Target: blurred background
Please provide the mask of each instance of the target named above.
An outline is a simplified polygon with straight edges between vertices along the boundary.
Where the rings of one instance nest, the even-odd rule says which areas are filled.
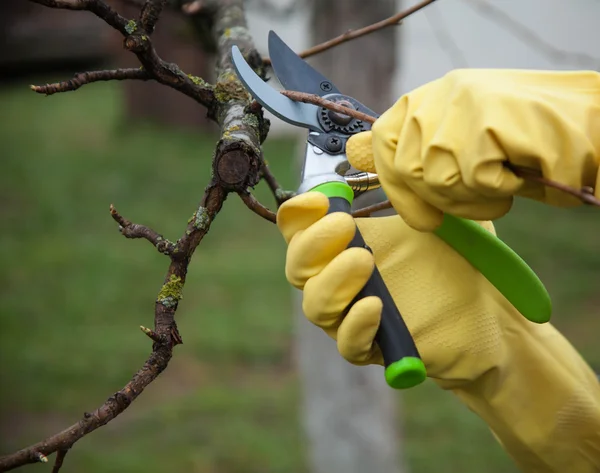
[[[120,35],[90,13],[54,10],[23,0],[0,1],[0,133],[2,224],[0,235],[1,280],[0,329],[0,455],[22,447],[67,427],[123,386],[149,355],[150,343],[137,327],[152,324],[154,303],[168,261],[144,242],[123,239],[107,210],[112,202],[126,218],[151,226],[171,240],[180,236],[208,181],[217,130],[194,101],[166,87],[150,82],[112,82],[87,85],[77,91],[46,97],[31,92],[29,85],[65,80],[84,70],[137,66],[136,57],[122,49]],[[401,394],[385,388],[379,367],[355,369],[338,358],[334,344],[301,318],[297,296],[284,279],[285,246],[275,227],[247,210],[236,197],[230,197],[194,257],[176,318],[185,343],[177,347],[170,366],[122,416],[77,443],[66,459],[64,472],[347,473],[517,472],[483,423],[451,396],[429,382]],[[550,69],[598,69],[600,65],[600,2],[593,0],[440,0],[402,23],[309,60],[341,88],[381,113],[402,93],[459,67],[504,67]],[[587,208],[565,211],[519,200],[510,214],[496,222],[498,234],[536,270],[554,299],[554,322],[597,370],[600,366],[597,272],[600,266],[598,209]],[[283,0],[247,0],[248,21],[257,46],[265,54],[268,29],[274,29],[297,51],[345,31],[382,19],[414,4],[407,1],[314,0],[306,3]],[[158,53],[187,72],[212,81],[214,57],[199,46],[193,19],[168,10],[153,36]],[[294,189],[298,181],[298,149],[304,133],[275,120],[263,151],[274,173],[285,188]],[[109,2],[128,18],[137,18],[138,8],[117,0]],[[273,200],[263,183],[256,189],[257,198],[272,208]],[[31,465],[22,471],[49,471],[49,465]]]

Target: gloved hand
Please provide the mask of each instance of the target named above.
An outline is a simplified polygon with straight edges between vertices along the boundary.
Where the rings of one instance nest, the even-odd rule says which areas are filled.
[[[327,215],[328,199],[318,192],[309,192],[290,199],[281,206],[277,216],[277,223],[287,243],[286,276],[290,283],[303,291],[303,310],[307,318],[336,340],[340,354],[355,365],[382,364],[382,357],[373,340],[380,321],[381,303],[377,297],[365,298],[354,304],[344,318],[340,315],[367,281],[376,263],[413,337],[431,378],[442,388],[452,391],[486,422],[507,451],[526,473],[590,473],[600,471],[600,386],[594,374],[574,349],[551,324],[536,325],[523,318],[482,275],[434,234],[419,232],[411,228],[398,216],[354,220],[349,214],[337,213]],[[355,231],[355,221],[374,255],[361,248],[346,249]],[[495,232],[491,222],[480,222],[488,231]]]
[[[596,189],[596,197],[600,194],[598,171],[600,156],[600,72],[587,72],[467,69],[454,71],[403,96],[375,122],[371,131],[352,136],[346,145],[349,162],[359,170],[378,173],[382,186],[395,209],[411,227],[423,231],[431,231],[441,224],[443,212],[474,220],[492,220],[502,216],[510,210],[515,195],[531,198],[555,206],[581,206],[580,200],[561,191],[522,179],[504,166],[505,162],[540,171],[544,177],[579,189],[588,186]]]

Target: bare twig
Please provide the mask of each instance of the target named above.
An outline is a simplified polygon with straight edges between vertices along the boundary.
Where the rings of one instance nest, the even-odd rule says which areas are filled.
[[[400,24],[402,20],[432,3],[437,0],[425,0],[406,10],[381,21],[356,30],[349,30],[338,36],[327,41],[307,49],[299,53],[299,57],[306,58],[312,56],[332,48],[343,43],[374,32],[383,28]],[[263,60],[266,65],[270,65],[270,58],[264,58]]]
[[[141,26],[148,34],[152,34],[154,30],[156,24],[162,11],[168,0],[147,0],[142,8],[140,16],[140,22]]]
[[[272,173],[266,162],[264,162],[261,172],[262,177],[266,182],[274,196],[278,207],[284,202],[294,196],[295,192],[291,191],[287,191],[282,188],[277,181],[275,177]]]
[[[99,71],[92,71],[80,73],[76,73],[72,79],[65,81],[41,86],[31,85],[30,88],[35,92],[40,94],[49,95],[62,92],[74,91],[86,84],[100,81],[121,80],[132,79],[145,81],[153,78],[145,71],[146,70],[130,68],[128,69],[105,70]]]
[[[151,79],[178,90],[208,108],[209,117],[214,118],[213,107],[215,100],[214,87],[198,77],[184,73],[177,65],[169,63],[161,59],[157,54],[150,38],[151,31],[147,31],[143,26],[142,21],[128,20],[120,15],[102,0],[30,0],[49,7],[76,10],[87,10],[94,13],[108,24],[119,31],[125,38],[124,47],[136,55],[149,77],[145,80]],[[149,28],[153,30],[163,4],[163,0],[148,0],[144,5],[144,12],[140,16]],[[55,84],[48,86],[42,86],[54,91],[53,93],[60,91],[60,85]],[[133,78],[142,79],[141,73]],[[120,77],[121,80],[133,77]],[[63,90],[76,90],[67,88]],[[105,78],[100,80],[110,80]]]
[[[112,204],[110,206],[110,213],[113,218],[119,225],[119,230],[124,237],[132,239],[145,239],[154,245],[160,253],[167,255],[171,255],[175,249],[176,245],[152,229],[143,225],[133,223],[121,216]]]
[[[600,200],[593,196],[594,190],[589,188],[577,189],[571,187],[540,176],[538,171],[506,163],[505,166],[509,168],[518,176],[524,179],[540,183],[553,188],[560,190],[581,200],[583,203],[595,206],[600,206]],[[283,90],[281,93],[293,100],[316,105],[344,114],[371,124],[375,123],[376,118],[366,114],[343,106],[339,104],[322,98],[314,94],[309,94],[301,92]]]
[[[537,182],[569,194],[581,200],[585,204],[600,207],[600,200],[594,196],[594,189],[589,187],[585,187],[580,190],[571,187],[543,177],[539,175],[538,171],[522,167],[512,165],[509,163],[504,164],[518,176],[528,180]]]
[[[267,208],[256,199],[251,193],[247,192],[239,192],[238,194],[247,207],[251,210],[258,215],[271,222],[274,223],[276,222],[276,214]]]
[[[284,90],[280,93],[295,101],[317,105],[333,111],[341,113],[371,124],[375,122],[375,118],[362,112],[352,109],[350,109],[342,105],[323,98],[315,94],[310,94],[302,92]]]
[[[385,200],[385,201],[374,204],[357,210],[351,213],[354,218],[360,218],[369,217],[373,213],[383,210],[392,208],[392,204],[389,200]]]
[[[57,452],[54,465],[52,471],[52,473],[59,473],[60,470],[63,464],[65,457],[68,452],[68,449],[62,449]]]
[[[23,465],[40,461],[47,461],[46,456],[54,452],[68,449],[81,438],[109,422],[124,411],[141,393],[166,367],[172,355],[172,342],[162,344],[154,344],[152,353],[142,368],[137,372],[129,383],[121,390],[109,397],[107,401],[91,413],[85,413],[80,421],[59,433],[52,436],[43,441],[12,454],[0,458],[0,471],[8,471]],[[160,329],[167,332],[171,329],[168,324]]]

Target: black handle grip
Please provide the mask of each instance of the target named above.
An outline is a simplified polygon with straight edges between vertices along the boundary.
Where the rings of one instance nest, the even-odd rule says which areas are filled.
[[[426,380],[426,371],[413,339],[377,267],[376,267],[367,283],[352,302],[350,306],[367,296],[377,296],[382,300],[383,306],[380,326],[376,335],[375,340],[381,350],[384,360],[386,381],[391,387],[399,389],[412,387]],[[332,196],[329,200],[330,205],[328,213],[340,212],[351,213],[351,205],[346,199]],[[355,235],[348,247],[359,247],[369,249],[357,226]]]

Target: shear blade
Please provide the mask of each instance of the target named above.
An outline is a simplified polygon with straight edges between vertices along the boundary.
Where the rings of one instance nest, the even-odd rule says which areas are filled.
[[[311,130],[321,132],[323,131],[317,119],[318,106],[293,101],[280,93],[261,79],[248,64],[241,53],[238,47],[234,45],[232,48],[232,60],[238,76],[240,80],[257,101],[273,114],[282,120],[297,126],[305,127]]]
[[[335,93],[339,94],[341,93],[333,83],[313,68],[291,49],[275,32],[271,30],[268,36],[268,45],[269,55],[273,69],[282,86],[288,90],[303,92],[322,96]]]

